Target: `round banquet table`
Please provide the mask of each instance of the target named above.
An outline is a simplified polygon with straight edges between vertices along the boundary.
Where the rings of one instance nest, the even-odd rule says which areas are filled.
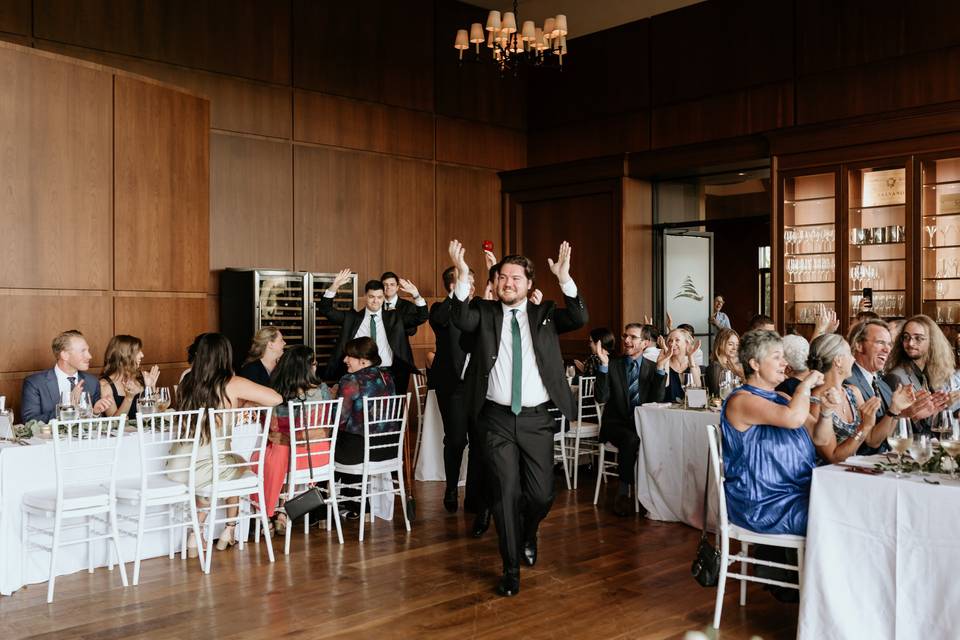
[[[443,457],[443,422],[440,414],[435,391],[431,389],[427,395],[419,457],[415,471],[415,480],[420,481],[446,481]],[[459,483],[461,485],[465,484],[467,462],[469,446],[467,447],[462,458]]]

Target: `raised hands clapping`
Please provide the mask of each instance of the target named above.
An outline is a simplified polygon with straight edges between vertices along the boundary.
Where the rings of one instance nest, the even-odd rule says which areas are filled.
[[[565,284],[571,280],[569,273],[570,265],[571,248],[569,242],[565,241],[560,246],[559,253],[557,261],[548,258],[548,265],[552,273],[558,278],[558,282],[562,285]]]

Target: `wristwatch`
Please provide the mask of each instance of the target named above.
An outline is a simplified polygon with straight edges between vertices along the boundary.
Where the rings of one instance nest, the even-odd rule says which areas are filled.
[[[890,408],[889,406],[888,406],[885,411],[885,416],[895,418],[899,418],[901,414],[897,413],[893,413]]]

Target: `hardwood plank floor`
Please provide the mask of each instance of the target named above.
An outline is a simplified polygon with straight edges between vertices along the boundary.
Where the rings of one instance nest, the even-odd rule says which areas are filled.
[[[142,563],[140,586],[121,588],[118,574],[104,569],[59,577],[54,605],[45,603],[46,585],[33,585],[0,600],[0,637],[10,640],[17,638],[103,640],[134,637],[155,639],[212,638],[247,639],[274,637],[291,638],[463,639],[524,638],[656,639],[682,637],[684,631],[709,627],[716,591],[699,587],[688,573],[699,532],[679,524],[654,522],[643,518],[617,518],[610,511],[613,487],[598,509],[592,505],[593,478],[582,475],[579,492],[567,492],[558,481],[556,504],[541,529],[540,559],[536,567],[522,570],[521,593],[513,599],[498,598],[492,591],[500,566],[493,527],[481,541],[469,538],[470,514],[448,515],[441,506],[443,483],[418,483],[418,518],[408,535],[400,522],[375,521],[363,544],[357,542],[357,523],[344,524],[345,545],[338,545],[335,535],[313,528],[306,539],[301,528],[294,531],[291,556],[282,555],[282,540],[276,541],[277,563],[270,564],[261,545],[215,554],[211,575],[203,576],[196,561],[153,559]],[[730,582],[719,639],[736,640],[759,636],[766,640],[795,638],[797,606],[778,603],[760,589],[750,586],[747,607],[738,607],[736,583]]]

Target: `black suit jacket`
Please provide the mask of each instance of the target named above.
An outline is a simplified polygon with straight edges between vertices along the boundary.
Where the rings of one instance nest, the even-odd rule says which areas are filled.
[[[335,349],[328,364],[325,374],[326,379],[338,379],[347,371],[343,360],[343,354],[346,343],[355,337],[365,316],[365,309],[344,311],[334,308],[333,299],[324,296],[319,301],[318,310],[333,323],[342,326]],[[388,311],[381,313],[383,327],[386,331],[387,339],[393,353],[393,367],[411,372],[417,370],[407,335],[406,316],[400,312]],[[416,319],[420,325],[427,317],[427,306],[414,306],[419,310]]]
[[[397,311],[403,318],[403,322],[405,329],[406,335],[411,336],[415,335],[419,326],[427,321],[426,307],[421,307],[410,301],[398,297],[396,307],[387,311],[387,313]]]
[[[634,419],[629,400],[626,372],[626,356],[610,358],[607,373],[597,372],[595,394],[597,402],[605,404],[602,421],[600,437],[605,438],[605,431],[615,426],[633,425]],[[641,403],[662,401],[665,394],[666,375],[659,373],[655,363],[640,356],[639,390]]]
[[[575,419],[575,409],[571,391],[566,379],[558,335],[583,327],[588,322],[588,313],[583,299],[579,295],[575,298],[565,297],[565,308],[558,308],[552,300],[539,304],[527,303],[527,313],[532,341],[540,376],[553,403],[570,420]],[[486,398],[489,376],[498,356],[504,314],[501,302],[475,298],[468,303],[461,301],[454,296],[451,300],[453,324],[472,340],[471,357],[464,380],[467,409],[472,417],[478,415]]]
[[[452,304],[450,296],[443,301],[434,303],[430,308],[429,315],[429,323],[436,336],[436,348],[434,360],[430,372],[430,387],[443,394],[452,394],[459,383],[466,358],[466,353],[461,346],[461,331],[451,321]]]

